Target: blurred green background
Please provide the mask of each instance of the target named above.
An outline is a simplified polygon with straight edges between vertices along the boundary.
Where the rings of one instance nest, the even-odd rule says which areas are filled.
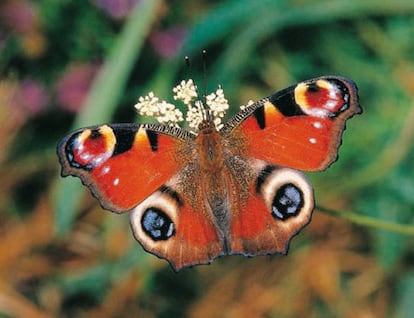
[[[414,317],[414,2],[410,0],[383,1],[347,0],[248,1],[244,0],[221,1],[101,0],[74,1],[60,0],[3,0],[0,4],[0,209],[0,317]],[[55,149],[58,140],[74,128],[107,122],[131,122],[140,120],[132,108],[138,97],[152,90],[160,97],[171,100],[171,88],[190,75],[183,58],[188,54],[192,62],[191,76],[200,83],[203,77],[201,49],[208,50],[207,65],[208,91],[213,91],[220,83],[235,112],[238,105],[261,98],[301,80],[327,74],[347,76],[358,84],[364,114],[349,120],[337,162],[326,172],[308,175],[314,183],[317,206],[312,223],[293,240],[289,254],[249,258],[234,256],[218,259],[208,266],[200,266],[174,273],[166,262],[144,252],[131,236],[127,215],[116,215],[102,210],[97,202],[76,178],[61,179]]]

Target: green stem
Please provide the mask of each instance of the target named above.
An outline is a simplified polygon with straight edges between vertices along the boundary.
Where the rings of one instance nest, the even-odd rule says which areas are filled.
[[[414,236],[414,225],[405,225],[386,221],[375,218],[362,215],[348,211],[341,211],[335,210],[320,206],[316,206],[316,209],[324,213],[347,220],[359,225],[366,226],[378,229],[392,231],[400,234]]]
[[[102,69],[98,77],[94,83],[82,111],[78,116],[74,124],[74,128],[110,121],[128,79],[133,66],[140,55],[140,51],[149,31],[159,4],[162,0],[147,0],[141,2],[136,7],[126,22],[124,27],[121,33],[116,40],[113,48],[106,59]],[[70,229],[75,216],[75,212],[80,206],[80,198],[83,192],[83,187],[81,187],[79,180],[72,178],[64,180],[58,179],[53,192],[55,215],[55,231],[61,235],[67,233]]]
[[[130,73],[137,59],[152,24],[160,0],[147,0],[139,3],[129,17],[122,31],[119,35],[114,44],[113,48],[106,59],[102,69],[98,77],[95,81],[92,87],[82,111],[78,116],[74,125],[74,128],[90,125],[109,120],[115,111],[118,102],[123,92]]]

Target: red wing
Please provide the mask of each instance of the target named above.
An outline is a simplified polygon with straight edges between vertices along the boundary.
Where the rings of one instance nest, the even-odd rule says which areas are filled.
[[[143,246],[145,250],[159,257],[167,260],[176,272],[184,267],[211,263],[213,259],[223,254],[223,240],[219,235],[215,223],[206,207],[201,187],[195,186],[195,182],[200,178],[200,171],[192,169],[190,164],[174,177],[169,180],[134,209],[130,215],[130,222],[135,238]]]
[[[189,133],[181,129],[158,125],[119,124],[83,128],[72,133],[63,139],[58,146],[58,154],[62,169],[62,176],[72,175],[79,177],[98,199],[104,208],[118,213],[130,210],[138,204],[163,184],[182,168],[185,162],[179,155],[182,148],[191,143],[193,136]]]
[[[239,185],[240,189],[247,187],[248,195],[243,199],[244,190],[240,191],[241,196],[236,205],[232,206],[229,237],[231,254],[241,254],[250,256],[279,253],[286,254],[291,238],[310,222],[314,204],[314,199],[312,186],[302,172],[288,168],[275,166],[259,160],[249,159],[248,161],[251,173],[254,177]]]
[[[358,103],[357,88],[353,82],[341,77],[325,76],[300,83],[276,93],[265,99],[249,106],[234,116],[221,130],[223,134],[230,134],[234,136],[242,136],[245,154],[249,157],[260,159],[280,166],[284,166],[307,171],[325,170],[337,157],[337,151],[341,143],[341,137],[347,119],[362,111]]]

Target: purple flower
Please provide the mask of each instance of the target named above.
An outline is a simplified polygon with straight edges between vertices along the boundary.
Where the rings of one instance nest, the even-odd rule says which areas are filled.
[[[90,64],[84,64],[78,63],[76,64],[70,65],[58,82],[56,86],[56,98],[61,107],[72,112],[77,112],[81,107],[88,93],[94,78],[98,70],[98,66]]]
[[[20,33],[25,33],[30,32],[38,27],[38,21],[39,23],[37,8],[32,3],[22,0],[16,0],[14,1],[8,1],[1,6],[1,10],[0,16],[3,20],[6,25],[13,31]]]
[[[155,33],[151,35],[150,40],[153,47],[157,54],[164,58],[168,58],[172,57],[179,52],[184,41],[187,35],[187,30],[182,26],[175,26],[164,31]]]
[[[93,2],[99,7],[103,9],[110,16],[115,19],[121,19],[126,17],[129,13],[140,1],[141,0],[94,0]]]
[[[21,105],[32,114],[38,114],[47,107],[49,100],[48,92],[44,85],[37,81],[31,79],[23,80],[20,86],[21,101]]]
[[[9,91],[10,93],[7,104],[9,105],[10,111],[16,114],[20,114],[24,117],[32,115],[36,115],[46,108],[49,102],[49,96],[46,89],[44,85],[38,81],[33,79],[27,78],[20,82],[12,83],[3,83],[3,85],[9,85],[10,87]]]

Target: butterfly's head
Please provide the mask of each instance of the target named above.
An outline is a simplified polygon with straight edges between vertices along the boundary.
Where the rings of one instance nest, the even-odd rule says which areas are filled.
[[[217,130],[222,127],[222,118],[224,117],[229,106],[227,99],[225,98],[223,89],[219,86],[216,91],[205,96],[202,100],[199,96],[197,88],[192,79],[186,81],[182,80],[180,84],[173,88],[174,100],[180,100],[187,108],[187,112],[185,117],[185,121],[192,132],[197,132],[208,123],[213,123]],[[162,101],[151,92],[146,96],[140,97],[135,107],[140,115],[155,117],[159,123],[173,126],[177,126],[184,121],[184,115],[176,106],[165,101]]]

